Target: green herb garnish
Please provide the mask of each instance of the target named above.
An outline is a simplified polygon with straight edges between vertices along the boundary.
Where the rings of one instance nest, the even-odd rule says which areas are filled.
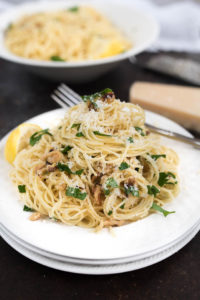
[[[133,137],[129,137],[128,140],[130,143],[134,143]]]
[[[118,186],[118,185],[114,178],[112,177],[110,178],[108,178],[106,182],[106,187],[117,188]]]
[[[111,89],[107,88],[101,91],[90,95],[86,95],[82,96],[82,100],[85,102],[88,102],[89,101],[94,107],[96,110],[98,107],[98,106],[95,101],[108,93],[113,93],[113,91]]]
[[[24,185],[18,185],[18,189],[20,193],[26,193],[26,186]]]
[[[76,12],[80,9],[79,8],[78,6],[75,6],[68,8],[68,11],[72,12]]]
[[[124,170],[129,168],[131,166],[126,163],[127,162],[122,162],[120,165],[119,170]]]
[[[40,140],[43,135],[47,134],[51,136],[53,135],[49,132],[49,129],[45,129],[34,133],[30,138],[30,142],[29,142],[31,146],[33,146]]]
[[[81,123],[75,123],[70,127],[73,128],[77,128],[77,130],[79,130],[81,125]]]
[[[104,193],[105,195],[109,195],[110,194],[110,190],[108,189],[104,189]]]
[[[84,137],[84,134],[82,132],[78,132],[76,135],[76,137]]]
[[[63,172],[63,171],[69,173],[67,174],[80,175],[82,174],[84,170],[82,169],[78,170],[74,172],[70,169],[68,165],[64,164],[63,164],[59,162],[57,165],[58,169]]]
[[[151,207],[151,209],[153,209],[162,213],[164,213],[162,214],[166,217],[168,214],[175,213],[175,211],[168,211],[164,209],[160,206],[158,205],[154,202],[153,203]]]
[[[160,172],[159,174],[158,185],[162,187],[163,185],[168,184],[177,184],[177,181],[173,182],[169,182],[170,178],[171,178],[175,179],[176,177],[173,173],[169,172]]]
[[[101,133],[98,131],[97,131],[92,132],[96,135],[103,136],[111,137],[113,135],[109,135],[107,134]]]
[[[25,205],[24,204],[23,211],[32,212],[34,212],[34,209],[31,208]]]
[[[152,185],[153,186],[147,185],[148,190],[148,194],[150,195],[154,195],[155,198],[157,194],[158,193],[160,192],[158,188],[156,186]]]
[[[69,146],[67,146],[62,150],[60,151],[64,154],[67,154],[73,147],[68,145]]]
[[[108,213],[109,216],[113,213],[111,209]]]
[[[137,189],[133,186],[131,186],[125,185],[124,188],[124,190],[127,196],[130,194],[131,194],[136,197],[139,197],[139,190]]]
[[[125,203],[124,203],[119,207],[122,209],[124,209]]]
[[[155,161],[159,158],[161,157],[166,158],[166,155],[164,154],[161,154],[157,155],[151,155],[152,159],[156,160]]]
[[[82,193],[80,189],[78,188],[68,187],[66,191],[66,195],[69,196],[82,200],[84,200],[86,198],[87,194],[88,193]]]
[[[58,62],[65,62],[65,60],[61,58],[61,57],[57,55],[54,55],[50,57],[50,60]]]
[[[141,136],[145,136],[146,135],[143,130],[143,129],[139,127],[135,127],[135,129]]]

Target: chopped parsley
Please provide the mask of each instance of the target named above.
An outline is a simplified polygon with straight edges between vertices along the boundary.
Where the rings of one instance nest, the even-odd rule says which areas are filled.
[[[148,190],[148,194],[150,195],[154,195],[155,198],[157,194],[158,193],[160,192],[158,188],[155,186],[153,185],[149,186],[151,185],[147,185]]]
[[[69,146],[67,146],[63,149],[61,151],[63,154],[67,154],[73,147],[68,145]]]
[[[108,178],[105,184],[106,184],[106,189],[104,189],[104,193],[105,195],[109,195],[110,194],[110,190],[107,188],[115,188],[119,187],[117,183],[113,177],[109,178]]]
[[[112,210],[109,210],[108,214],[109,216],[113,213]]]
[[[120,165],[119,170],[124,170],[129,168],[131,166],[126,163],[127,162],[122,162]]]
[[[57,165],[58,169],[63,172],[63,171],[68,173],[69,174],[80,175],[82,174],[84,170],[82,169],[78,170],[74,172],[70,169],[68,165],[64,164],[63,164],[59,162]]]
[[[133,186],[124,185],[124,190],[127,196],[130,194],[131,194],[136,197],[139,197],[139,190],[137,189]]]
[[[82,132],[78,132],[76,135],[76,137],[84,137],[84,134]]]
[[[173,182],[168,181],[171,179],[169,178],[171,178],[175,179],[176,177],[173,173],[169,172],[160,172],[159,174],[158,185],[162,187],[163,186],[166,184],[177,184],[177,181]]]
[[[54,55],[50,57],[50,60],[58,62],[65,62],[65,60],[61,58],[61,57],[57,55]]]
[[[125,203],[124,203],[119,207],[122,209],[124,209]]]
[[[34,212],[34,209],[31,208],[25,205],[24,204],[23,211],[32,212]]]
[[[112,177],[110,178],[108,178],[106,182],[106,187],[117,188],[118,186],[118,185],[114,178]]]
[[[24,185],[18,185],[18,189],[20,193],[26,193],[26,186]]]
[[[168,214],[175,213],[175,211],[168,211],[164,209],[160,206],[158,205],[154,202],[153,203],[151,207],[151,209],[153,209],[162,213],[164,213],[162,214],[166,217]]]
[[[159,158],[161,157],[166,158],[166,154],[159,154],[157,155],[151,155],[151,158],[155,160],[155,161]]]
[[[97,131],[92,132],[96,135],[103,136],[111,137],[113,135],[109,135],[107,134],[101,133],[98,131]]]
[[[75,123],[70,127],[73,128],[77,128],[77,130],[79,130],[81,125],[81,123]]]
[[[82,100],[85,102],[89,102],[88,101],[93,105],[95,109],[98,109],[98,106],[96,102],[95,101],[108,93],[113,93],[113,91],[111,89],[107,88],[101,91],[90,95],[86,95],[82,96]]]
[[[108,189],[104,189],[104,193],[105,195],[109,195],[110,194],[110,190]]]
[[[87,194],[88,193],[82,193],[80,189],[78,188],[68,187],[66,191],[66,195],[69,196],[82,200],[84,200],[86,198]]]
[[[78,6],[74,6],[69,8],[68,7],[68,11],[73,12],[78,12],[79,8]]]
[[[29,142],[31,146],[33,146],[40,140],[43,135],[47,134],[51,136],[53,135],[49,132],[49,129],[45,129],[34,133],[30,138],[30,141]]]
[[[146,135],[143,130],[143,129],[139,127],[135,127],[135,129],[141,136],[145,136]]]
[[[133,137],[129,137],[128,140],[130,143],[134,143]]]

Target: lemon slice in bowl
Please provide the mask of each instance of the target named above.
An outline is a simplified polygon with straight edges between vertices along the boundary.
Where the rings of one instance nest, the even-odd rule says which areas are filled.
[[[8,162],[12,164],[14,161],[17,154],[29,144],[29,140],[32,134],[34,134],[36,132],[41,130],[41,127],[37,125],[28,123],[23,123],[13,130],[8,137],[5,147],[4,151],[5,157]]]

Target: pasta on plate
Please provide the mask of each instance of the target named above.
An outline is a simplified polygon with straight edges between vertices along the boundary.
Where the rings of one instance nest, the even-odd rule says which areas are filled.
[[[14,162],[14,168],[11,174],[12,180],[18,187],[21,199],[25,205],[25,210],[34,210],[37,214],[50,217],[69,225],[75,225],[99,230],[104,227],[119,226],[141,219],[156,211],[162,212],[166,217],[170,212],[161,207],[171,201],[178,193],[179,188],[177,171],[178,159],[177,154],[172,150],[160,144],[158,136],[150,133],[144,125],[145,117],[143,109],[139,106],[117,100],[112,90],[106,88],[104,91],[87,96],[83,96],[83,102],[67,110],[65,116],[57,127],[36,132],[30,137],[29,145],[19,152]]]
[[[57,61],[79,61],[99,59],[119,54],[131,48],[132,45],[119,29],[114,25],[105,17],[91,7],[82,6],[67,8],[65,10],[54,12],[43,12],[24,16],[15,23],[10,24],[6,31],[5,38],[5,46],[13,53],[24,58],[48,61],[48,60]]]

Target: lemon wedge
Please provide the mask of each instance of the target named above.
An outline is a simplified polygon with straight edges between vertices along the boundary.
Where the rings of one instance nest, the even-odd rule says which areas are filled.
[[[123,43],[117,40],[113,40],[108,46],[106,50],[102,53],[101,52],[100,58],[103,58],[116,55],[123,52],[125,49],[124,45],[122,44]]]
[[[4,151],[5,157],[8,162],[12,164],[14,161],[17,154],[23,149],[28,146],[29,142],[29,138],[32,137],[30,136],[36,132],[41,130],[41,127],[37,125],[28,123],[24,123],[20,125],[17,128],[12,131],[8,137],[5,147]]]

